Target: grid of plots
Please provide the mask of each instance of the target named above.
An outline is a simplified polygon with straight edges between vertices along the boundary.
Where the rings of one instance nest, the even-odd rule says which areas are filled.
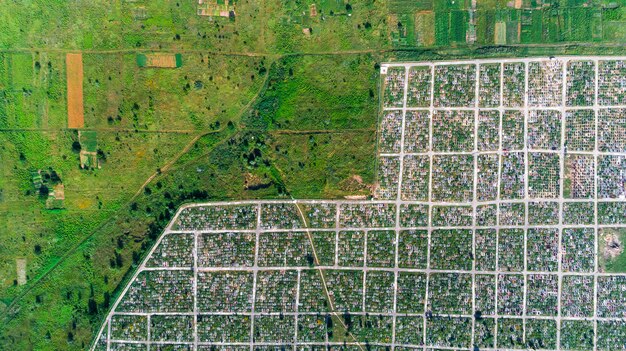
[[[377,199],[428,207],[423,219],[429,230],[429,268],[473,270],[472,290],[485,292],[485,296],[474,293],[473,309],[492,322],[497,333],[490,333],[499,348],[562,349],[569,350],[626,349],[624,340],[610,347],[607,343],[603,309],[620,305],[601,301],[603,296],[626,297],[624,290],[619,292],[603,284],[612,279],[620,279],[626,267],[610,263],[622,254],[606,249],[611,246],[622,253],[620,238],[626,231],[623,227],[610,228],[603,225],[623,224],[626,213],[626,62],[623,57],[558,57],[550,58],[483,60],[425,63],[392,63],[381,66],[383,98],[378,137],[378,176],[375,195]],[[474,321],[473,347],[494,347],[492,343],[481,344],[478,325]],[[467,228],[471,233],[458,232],[442,239],[438,232],[448,229]],[[544,330],[543,343],[533,339],[538,323]],[[449,257],[441,266],[433,266],[433,257]],[[622,336],[626,331],[623,325],[613,333]],[[591,328],[591,334],[581,333],[583,324]],[[444,245],[448,251],[441,255],[437,245]],[[509,322],[510,315],[520,316],[521,320]],[[497,332],[510,331],[505,339]],[[619,312],[612,317],[625,318]],[[585,343],[573,342],[584,337]],[[459,253],[471,252],[468,258]],[[522,342],[504,343],[508,339]]]
[[[626,193],[626,60],[594,57],[530,59],[484,60],[422,64],[387,64],[382,66],[383,86],[383,110],[380,118],[378,138],[379,163],[375,195],[378,199],[435,203],[499,202],[508,200],[541,201],[625,200]]]
[[[561,227],[542,203],[529,203],[536,216],[532,225],[525,225],[525,204],[519,201],[499,207],[493,204],[479,205],[474,225],[471,206],[445,206],[389,201],[261,201],[194,205],[182,209],[140,267],[109,313],[94,350],[172,350],[336,348],[416,349],[493,350],[506,348],[614,350],[613,345],[626,343],[626,274],[609,274],[596,268],[596,232],[598,245],[626,227],[626,217],[604,212],[597,225],[575,224]],[[576,209],[568,218],[579,218],[589,211],[584,204]],[[506,218],[506,223],[495,228],[498,218]]]
[[[403,350],[626,350],[626,274],[619,265],[626,236],[626,64],[621,58],[580,57],[547,59],[484,60],[427,64],[382,64],[383,107],[379,130],[376,201],[246,201],[190,205],[182,207],[113,306],[91,350],[295,350],[300,349]]]

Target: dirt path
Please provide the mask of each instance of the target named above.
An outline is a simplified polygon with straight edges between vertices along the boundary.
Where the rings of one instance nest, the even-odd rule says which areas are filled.
[[[335,309],[334,302],[329,292],[327,283],[324,275],[324,271],[320,268],[320,261],[319,261],[314,242],[311,235],[309,227],[304,214],[300,206],[292,195],[292,199],[304,224],[304,228],[306,233],[313,252],[315,266],[317,266],[320,277],[331,312],[336,318],[340,323],[345,332],[345,334],[350,336],[360,350],[364,351],[362,344],[358,341],[354,334],[349,331],[347,326],[341,318]]]
[[[364,128],[360,129],[342,129],[320,130],[275,130],[269,131],[270,134],[285,135],[294,135],[325,134],[336,134],[349,133],[372,132],[376,132],[376,128]]]
[[[145,188],[154,178],[163,173],[168,171],[173,165],[175,163],[191,149],[200,138],[210,133],[206,132],[197,135],[172,159],[166,164],[160,168],[147,179],[133,196],[130,201],[134,201],[141,193]],[[222,129],[215,132],[219,132],[223,131],[223,127]]]
[[[79,128],[83,131],[110,132],[133,133],[141,133],[164,134],[192,134],[202,132],[202,130],[195,130],[191,129],[187,130],[182,129],[180,130],[172,129],[174,130],[155,130],[123,128]],[[0,133],[3,132],[58,132],[74,130],[71,128],[0,128]],[[204,132],[211,132],[215,130],[208,130]]]
[[[352,50],[337,50],[314,52],[301,51],[299,52],[284,52],[286,53],[231,51],[231,52],[200,49],[195,49],[183,48],[175,50],[159,49],[155,50],[131,48],[102,50],[94,49],[81,50],[61,48],[22,48],[0,49],[0,52],[12,53],[13,52],[41,52],[74,53],[81,52],[85,54],[91,54],[156,53],[202,53],[214,55],[231,56],[262,57],[280,58],[286,56],[293,56],[342,55],[376,53],[423,51],[430,51],[445,50],[446,47],[429,46],[425,47],[412,46],[414,47],[392,48],[383,48]],[[579,46],[601,48],[623,48],[623,44],[619,43],[600,43],[578,42],[568,42],[564,43],[555,43],[545,44],[541,43],[531,44],[509,44],[496,47],[501,49],[512,48],[525,48],[529,47],[538,48],[554,48],[561,47],[565,48]],[[493,45],[473,45],[466,48],[471,49],[497,48]]]

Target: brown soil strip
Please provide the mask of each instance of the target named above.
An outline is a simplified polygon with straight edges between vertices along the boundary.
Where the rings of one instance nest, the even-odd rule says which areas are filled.
[[[84,128],[83,89],[83,70],[82,53],[68,53],[66,56],[67,91],[68,128]]]
[[[167,54],[146,54],[147,61],[146,66],[149,67],[172,68],[176,68],[176,62],[175,55]]]

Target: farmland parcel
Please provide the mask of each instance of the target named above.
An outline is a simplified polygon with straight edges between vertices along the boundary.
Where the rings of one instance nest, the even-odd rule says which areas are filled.
[[[106,351],[136,345],[155,347],[175,345],[183,349],[336,347],[369,348],[431,347],[452,350],[523,348],[548,350],[579,349],[613,350],[613,345],[626,343],[625,274],[620,272],[626,205],[626,138],[613,130],[626,127],[622,105],[613,105],[623,94],[613,75],[626,79],[623,58],[598,57],[548,58],[382,64],[383,98],[378,140],[379,172],[375,200],[241,201],[187,205],[181,208],[127,285],[107,317],[93,348]]]

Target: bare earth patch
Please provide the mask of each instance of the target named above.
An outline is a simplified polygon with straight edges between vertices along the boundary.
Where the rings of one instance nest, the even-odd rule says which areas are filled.
[[[605,243],[604,248],[604,252],[603,252],[605,259],[613,259],[619,256],[623,253],[624,249],[619,239],[618,235],[614,234],[609,234],[604,237]]]
[[[18,285],[22,285],[26,284],[27,279],[26,278],[26,266],[27,262],[25,258],[17,258],[16,261],[16,267],[17,279]]]
[[[68,128],[84,128],[83,89],[83,68],[82,53],[68,53],[66,57],[67,93],[68,113]]]

